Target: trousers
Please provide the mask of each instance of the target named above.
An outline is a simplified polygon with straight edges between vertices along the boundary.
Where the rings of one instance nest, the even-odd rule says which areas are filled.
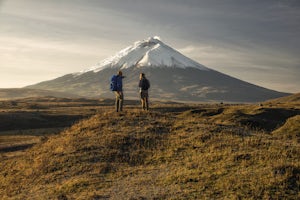
[[[123,110],[123,106],[124,96],[122,91],[115,91],[116,100],[115,101],[115,108],[117,112],[121,111]]]

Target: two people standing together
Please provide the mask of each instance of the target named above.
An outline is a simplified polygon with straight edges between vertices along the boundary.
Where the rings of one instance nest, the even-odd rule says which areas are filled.
[[[123,91],[123,83],[122,81],[125,76],[123,76],[122,71],[118,71],[117,75],[113,75],[111,79],[110,89],[114,92],[116,97],[115,106],[117,112],[122,111],[123,109],[124,96]],[[144,110],[149,110],[149,95],[148,90],[150,87],[150,83],[148,79],[146,78],[144,73],[140,73],[139,87],[140,88],[139,92],[143,111]]]

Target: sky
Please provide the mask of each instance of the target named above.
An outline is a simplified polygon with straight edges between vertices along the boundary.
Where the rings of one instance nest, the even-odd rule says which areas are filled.
[[[152,36],[159,36],[164,43],[179,51],[186,56],[207,67],[248,82],[278,91],[296,93],[300,91],[300,0],[152,0],[30,0],[0,0],[0,88],[9,88],[22,87],[58,77],[67,74],[87,69],[106,58],[131,45],[136,41],[142,40]]]

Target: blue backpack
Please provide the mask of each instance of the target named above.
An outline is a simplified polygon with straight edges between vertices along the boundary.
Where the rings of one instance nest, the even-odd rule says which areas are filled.
[[[110,80],[110,90],[113,91],[117,91],[117,76],[115,75],[113,75]]]

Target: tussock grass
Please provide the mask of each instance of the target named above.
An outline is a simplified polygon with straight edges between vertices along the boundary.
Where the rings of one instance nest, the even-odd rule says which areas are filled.
[[[300,144],[300,115],[296,115],[296,116],[289,118],[284,125],[274,131],[273,132],[274,135],[281,137],[283,137],[283,139],[288,139],[299,142]]]
[[[288,133],[295,135],[299,132],[298,119],[299,108],[292,109],[287,107],[268,108],[254,105],[191,105],[177,104],[153,106],[153,111],[143,112],[133,107],[127,107],[126,111],[120,114],[104,109],[88,119],[79,122],[60,134],[51,136],[29,149],[24,155],[1,162],[0,167],[0,193],[4,199],[300,199],[300,143],[292,137],[282,137]],[[261,124],[242,123],[246,120],[250,121],[256,119]],[[279,124],[275,126],[274,121]]]

